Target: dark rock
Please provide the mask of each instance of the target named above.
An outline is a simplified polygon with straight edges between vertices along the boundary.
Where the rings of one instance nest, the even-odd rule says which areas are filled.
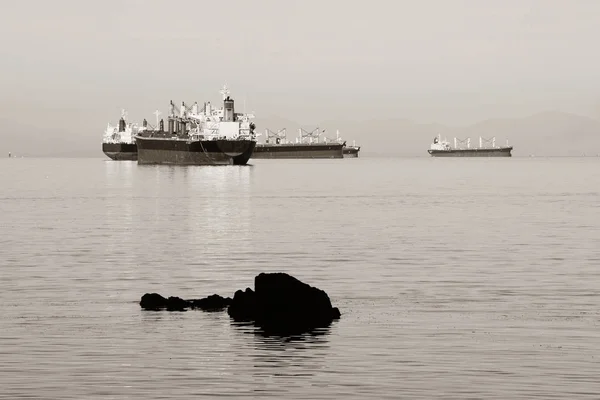
[[[205,298],[197,300],[190,300],[192,308],[197,308],[201,309],[205,311],[218,311],[223,310],[229,306],[233,300],[229,297],[225,298],[216,294],[214,294]]]
[[[326,327],[334,320],[340,318],[340,313],[338,309],[332,306],[328,295],[323,291],[304,283],[286,273],[262,273],[255,277],[255,292],[248,288],[243,292],[238,289],[228,310],[230,317],[236,321],[252,321],[265,331],[288,334],[307,332],[317,328]]]
[[[184,311],[190,306],[189,302],[178,297],[168,297],[166,307],[167,311]]]
[[[144,309],[157,311],[162,309],[166,309],[170,311],[184,311],[188,306],[187,302],[180,298],[176,297],[172,297],[166,298],[156,293],[148,293],[143,295],[140,302],[140,306]]]
[[[168,311],[185,311],[189,308],[195,309],[196,308],[208,311],[213,311],[222,310],[228,306],[233,299],[225,298],[215,294],[202,299],[185,300],[178,297],[172,297],[166,298],[156,293],[146,293],[141,297],[140,305],[143,309],[156,311],[165,309]]]
[[[147,293],[142,296],[140,301],[140,305],[143,309],[150,310],[159,310],[167,307],[167,299],[157,293]]]
[[[245,291],[237,290],[234,295],[233,299],[228,309],[228,313],[235,321],[242,322],[253,322],[256,318],[256,296],[254,291],[247,287]]]
[[[185,300],[178,297],[170,297],[166,298],[156,293],[147,293],[142,296],[140,305],[143,309],[150,310],[184,311],[189,308],[207,311],[216,311],[228,308],[228,314],[237,323],[245,322],[261,328],[264,333],[284,336],[307,333],[319,328],[326,328],[335,320],[340,318],[340,311],[332,305],[326,292],[302,282],[294,277],[285,273],[262,273],[255,277],[254,290],[250,288],[235,291],[233,298],[225,298],[215,294],[202,299]]]

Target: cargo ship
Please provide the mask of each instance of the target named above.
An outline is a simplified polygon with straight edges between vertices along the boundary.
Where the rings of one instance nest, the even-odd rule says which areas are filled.
[[[479,138],[479,147],[471,147],[470,138],[463,140],[454,139],[454,144],[453,148],[447,140],[442,141],[439,134],[433,141],[428,152],[432,157],[511,157],[511,152],[513,147],[508,145],[508,139],[505,147],[496,146],[495,137],[489,139]]]
[[[360,150],[360,146],[356,146],[355,142],[354,140],[352,146],[344,146],[343,150],[343,154],[344,158],[354,158],[358,157],[358,154]]]
[[[221,91],[223,104],[221,108],[214,108],[209,101],[200,110],[197,101],[189,108],[183,101],[179,110],[171,100],[168,118],[168,129],[164,131],[164,120],[159,121],[157,129],[140,131],[135,137],[137,148],[137,164],[203,165],[245,165],[251,157],[256,145],[255,124],[251,121],[253,114],[235,113],[234,101],[229,95],[229,90],[225,85]]]
[[[102,145],[102,152],[112,160],[128,160],[133,161],[137,160],[137,147],[135,141],[135,135],[142,132],[147,129],[147,123],[144,119],[142,127],[135,123],[130,123],[126,122],[127,116],[126,110],[122,110],[122,114],[117,126],[112,126],[109,122],[104,133]]]
[[[259,159],[326,159],[343,158],[343,149],[346,143],[336,140],[331,141],[326,138],[320,140],[320,135],[325,132],[317,128],[310,132],[300,128],[298,136],[294,142],[288,141],[285,127],[276,132],[266,129],[265,134],[265,143],[258,143],[254,151],[252,158]]]

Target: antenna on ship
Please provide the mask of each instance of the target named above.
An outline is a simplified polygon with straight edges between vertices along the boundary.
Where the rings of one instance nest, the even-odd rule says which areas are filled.
[[[153,114],[156,116],[156,129],[158,129],[159,125],[159,115],[163,114],[157,109]]]
[[[230,90],[228,88],[226,83],[225,83],[220,91],[223,97],[223,100],[225,100],[228,96],[230,94]]]

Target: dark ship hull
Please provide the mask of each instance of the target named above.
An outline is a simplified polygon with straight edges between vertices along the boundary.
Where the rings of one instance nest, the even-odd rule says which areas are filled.
[[[256,141],[252,140],[191,140],[179,138],[148,137],[136,136],[138,154],[137,158],[138,164],[196,165],[246,165],[252,155],[256,145]]]
[[[259,159],[322,159],[343,158],[343,144],[329,143],[284,143],[282,144],[268,143],[260,144],[256,145],[252,158]]]
[[[102,143],[102,150],[104,154],[113,160],[120,161],[124,160],[127,161],[136,161],[138,157],[137,147],[135,143],[134,144],[126,143]]]
[[[428,150],[429,154],[434,157],[511,157],[512,146],[501,148],[482,148],[462,149],[440,150]]]
[[[346,158],[357,158],[360,150],[360,146],[349,146],[343,148],[343,157]]]

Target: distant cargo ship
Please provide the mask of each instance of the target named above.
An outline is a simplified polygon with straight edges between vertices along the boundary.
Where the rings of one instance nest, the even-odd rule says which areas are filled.
[[[147,128],[147,122],[144,120],[142,128],[135,123],[130,123],[126,122],[126,118],[127,114],[125,110],[122,110],[122,114],[118,124],[118,126],[112,126],[109,122],[104,133],[102,145],[102,152],[112,160],[129,160],[133,161],[137,160],[137,148],[134,136],[139,133],[144,132]]]
[[[160,121],[156,130],[143,130],[134,137],[137,145],[137,164],[207,165],[246,165],[256,146],[255,124],[250,121],[255,115],[235,112],[234,101],[229,95],[229,91],[225,85],[221,91],[223,98],[223,107],[216,109],[208,101],[201,111],[197,103],[188,108],[183,101],[177,115],[175,105],[171,100],[168,121],[168,130],[164,132],[164,121]]]
[[[298,136],[293,143],[287,140],[286,128],[282,128],[277,133],[266,129],[265,134],[265,143],[258,143],[254,151],[252,158],[263,159],[325,159],[344,158],[344,152],[346,148],[346,142],[341,140],[338,131],[336,139],[332,140],[326,138],[320,139],[321,134],[324,132],[317,128],[310,132],[300,128]]]
[[[458,140],[454,137],[454,147],[451,147],[448,141],[444,140],[442,141],[439,134],[433,141],[428,151],[431,156],[436,157],[511,157],[512,146],[508,146],[508,140],[506,146],[502,147],[496,147],[495,138],[489,139],[479,138],[479,147],[471,147],[469,137],[465,140]],[[489,144],[489,146],[485,146],[484,143]]]

